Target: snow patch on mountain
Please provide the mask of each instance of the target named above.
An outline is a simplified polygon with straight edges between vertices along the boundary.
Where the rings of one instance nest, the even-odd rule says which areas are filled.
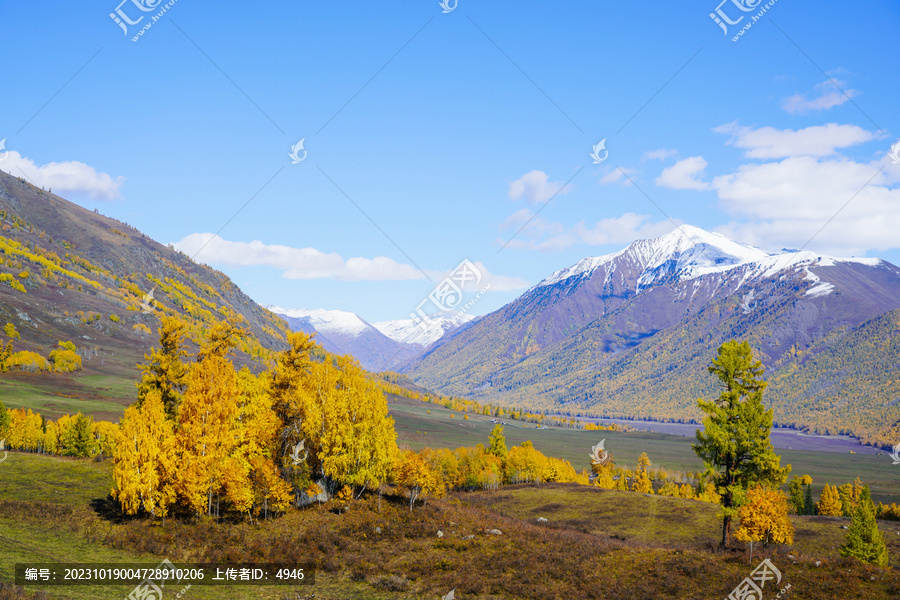
[[[456,328],[475,319],[472,315],[463,313],[448,317],[433,315],[429,317],[428,321],[410,319],[379,322],[371,324],[386,336],[398,342],[418,345],[424,348],[439,340],[448,330]]]
[[[625,251],[624,250],[617,253],[603,256],[585,258],[574,265],[557,271],[539,283],[534,287],[548,286],[579,275],[585,275],[590,276],[594,271]]]
[[[294,318],[304,319],[318,331],[327,336],[330,333],[339,333],[351,337],[357,337],[373,326],[354,313],[348,311],[317,309],[312,310],[302,309],[286,309],[276,306],[265,306],[272,312]]]

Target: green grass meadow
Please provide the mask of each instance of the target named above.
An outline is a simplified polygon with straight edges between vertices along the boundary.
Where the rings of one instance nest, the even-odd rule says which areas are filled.
[[[569,460],[577,470],[588,469],[590,465],[589,454],[591,447],[605,438],[605,449],[611,452],[617,465],[634,468],[640,453],[646,452],[655,466],[674,471],[703,471],[704,466],[692,449],[693,438],[641,431],[625,432],[575,430],[552,427],[540,429],[531,424],[505,420],[507,424],[504,429],[507,445],[511,447],[529,439],[544,454]],[[776,449],[783,465],[792,464],[792,475],[809,474],[813,479],[812,490],[817,501],[825,483],[836,485],[851,482],[857,477],[869,485],[875,502],[900,503],[900,465],[894,465],[888,455],[857,454]],[[426,447],[455,447],[488,444],[488,437],[494,426],[490,417],[470,414],[466,421],[463,414],[447,409],[443,406],[390,395],[389,408],[398,432],[398,442],[416,450]]]

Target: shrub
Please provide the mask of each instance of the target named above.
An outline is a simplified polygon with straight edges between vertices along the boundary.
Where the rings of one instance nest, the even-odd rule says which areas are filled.
[[[18,368],[19,370],[32,372],[49,370],[50,366],[46,358],[32,351],[20,351],[11,355],[5,362],[6,368]]]
[[[14,289],[23,293],[27,293],[25,287],[14,278],[10,273],[4,273],[0,275],[0,282],[5,283]]]
[[[82,369],[82,358],[75,352],[65,347],[62,342],[60,344],[61,348],[50,352],[49,357],[53,364],[53,370],[65,373],[76,371]]]

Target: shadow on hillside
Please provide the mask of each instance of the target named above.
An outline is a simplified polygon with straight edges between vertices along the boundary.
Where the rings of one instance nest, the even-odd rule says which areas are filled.
[[[126,515],[121,509],[118,503],[113,499],[110,494],[104,498],[96,498],[90,501],[91,508],[97,516],[104,520],[117,524],[122,524],[133,520],[140,519],[137,515]]]

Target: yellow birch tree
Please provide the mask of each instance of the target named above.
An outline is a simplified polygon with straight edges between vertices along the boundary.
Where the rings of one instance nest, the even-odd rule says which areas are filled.
[[[112,491],[113,497],[118,500],[124,512],[133,515],[143,510],[154,516],[165,517],[175,499],[175,492],[172,486],[172,479],[175,470],[174,437],[172,422],[166,419],[164,405],[159,391],[148,392],[140,406],[136,403],[127,408],[116,437],[113,476],[116,486]]]

